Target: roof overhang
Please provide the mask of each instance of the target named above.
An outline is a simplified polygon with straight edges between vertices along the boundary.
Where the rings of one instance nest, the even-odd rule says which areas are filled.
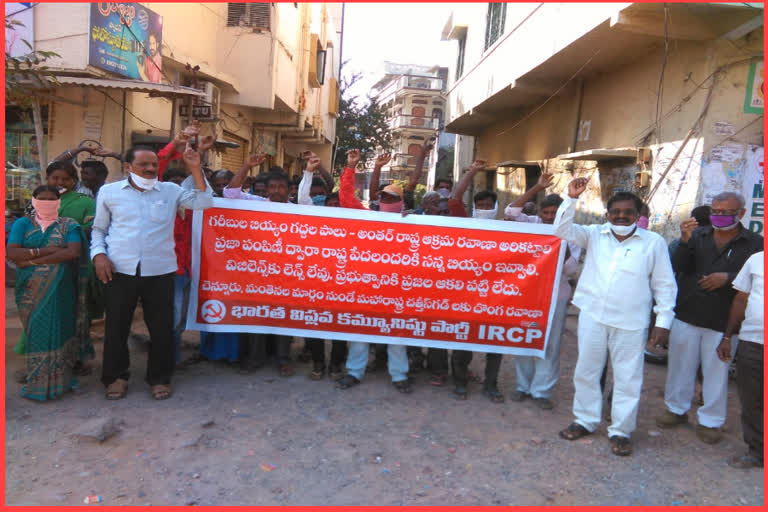
[[[631,148],[592,149],[579,152],[558,155],[557,159],[564,160],[586,160],[590,161],[613,160],[636,160],[638,153],[638,148]]]
[[[64,86],[81,86],[98,88],[119,89],[134,92],[144,92],[148,93],[152,96],[165,97],[192,96],[205,97],[205,92],[193,88],[170,84],[155,83],[138,80],[124,79],[100,78],[69,76],[59,76],[55,79]]]
[[[506,160],[508,161],[499,162],[495,164],[497,168],[500,167],[523,168],[533,168],[542,166],[538,161],[520,160]]]

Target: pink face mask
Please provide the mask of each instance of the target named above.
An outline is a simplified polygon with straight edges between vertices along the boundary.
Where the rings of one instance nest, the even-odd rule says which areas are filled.
[[[637,227],[648,230],[647,229],[649,225],[649,218],[644,216],[640,216],[642,217],[639,217],[636,223]]]
[[[32,197],[32,205],[35,211],[35,215],[36,219],[43,229],[45,230],[58,219],[58,212],[60,205],[60,200],[40,200]]]
[[[380,203],[379,207],[380,211],[384,212],[393,213],[401,213],[403,206],[403,202],[402,200],[396,203]]]

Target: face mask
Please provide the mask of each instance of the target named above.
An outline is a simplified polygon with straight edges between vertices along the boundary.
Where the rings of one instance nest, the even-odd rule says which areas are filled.
[[[402,200],[396,203],[387,203],[379,202],[379,211],[393,213],[401,213],[403,206],[403,202]]]
[[[497,214],[498,208],[498,203],[496,203],[493,209],[487,210],[476,209],[478,208],[473,209],[472,217],[478,219],[491,220],[495,220]]]
[[[325,205],[326,197],[325,195],[319,195],[311,198],[314,205],[319,206],[323,206]]]
[[[449,189],[445,188],[439,188],[437,191],[440,196],[444,198],[448,198],[450,196],[451,192]]]
[[[647,229],[649,225],[649,218],[644,216],[640,216],[638,220],[636,224],[637,224],[637,227],[648,230]]]
[[[733,228],[738,225],[739,219],[737,215],[710,215],[710,221],[714,229],[719,230],[728,230]]]
[[[39,200],[35,198],[32,198],[32,205],[35,211],[35,218],[44,230],[45,230],[58,219],[58,211],[60,207],[60,200]]]
[[[619,236],[628,236],[634,231],[638,224],[634,223],[628,226],[620,225],[615,225],[611,224],[611,229],[613,233]]]
[[[157,178],[149,179],[144,178],[132,172],[130,174],[131,180],[135,185],[144,190],[148,190],[153,188],[156,184],[158,180]]]

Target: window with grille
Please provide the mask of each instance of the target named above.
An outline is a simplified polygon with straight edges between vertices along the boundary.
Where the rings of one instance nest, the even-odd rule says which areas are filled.
[[[488,3],[486,34],[485,39],[485,49],[487,50],[503,34],[506,14],[506,3]]]
[[[463,75],[464,67],[465,52],[466,40],[466,36],[462,36],[458,41],[458,52],[456,70],[456,78],[457,80]]]
[[[248,27],[257,30],[270,31],[271,3],[228,3],[227,18],[227,26],[233,26]]]

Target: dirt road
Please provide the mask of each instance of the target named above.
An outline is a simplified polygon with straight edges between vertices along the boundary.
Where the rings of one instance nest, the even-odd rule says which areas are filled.
[[[647,365],[633,456],[624,459],[612,455],[603,424],[597,434],[573,443],[558,439],[557,432],[571,421],[572,376],[576,358],[575,316],[569,316],[563,348],[561,381],[554,392],[555,410],[542,411],[531,402],[492,404],[480,393],[481,384],[472,383],[468,402],[454,401],[451,387],[430,387],[427,373],[417,373],[414,394],[400,395],[381,372],[367,375],[360,387],[338,391],[327,378],[319,383],[308,379],[309,365],[299,363],[297,376],[282,379],[271,365],[248,377],[223,364],[203,362],[178,373],[174,380],[175,395],[167,402],[152,401],[143,378],[146,354],[136,349],[132,352],[134,368],[127,399],[114,402],[105,400],[97,372],[82,379],[79,390],[57,401],[38,403],[21,398],[12,373],[23,366],[23,359],[12,351],[21,330],[11,290],[6,288],[6,504],[11,505],[79,505],[87,495],[101,495],[103,505],[556,505],[763,505],[763,471],[735,471],[726,466],[726,457],[743,451],[735,385],[731,382],[727,431],[721,444],[710,446],[699,442],[691,425],[671,431],[657,429],[652,419],[663,410],[664,367]],[[123,423],[119,433],[101,443],[71,436],[90,421],[110,418]],[[511,356],[504,359],[499,384],[506,395],[513,391],[514,369]],[[471,368],[482,374],[484,357],[476,357]],[[197,333],[185,333],[185,340],[195,343]],[[134,323],[134,331],[145,334],[143,324]],[[102,342],[95,343],[100,362]]]

